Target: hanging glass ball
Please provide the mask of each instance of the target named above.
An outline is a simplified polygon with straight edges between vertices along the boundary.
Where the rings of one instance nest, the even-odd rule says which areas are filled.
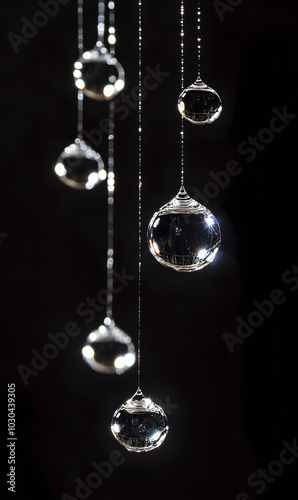
[[[178,110],[185,119],[194,124],[200,125],[212,123],[219,117],[222,111],[222,103],[220,97],[215,90],[212,89],[199,79],[181,93],[178,99]]]
[[[61,155],[60,155],[54,168],[55,173],[63,183],[73,188],[90,190],[102,180],[106,179],[106,172],[104,168],[104,164],[100,155],[91,148],[81,139],[76,139],[74,143],[64,149]]]
[[[113,98],[124,88],[125,82],[125,74],[123,68],[116,58],[109,53],[105,47],[100,49],[96,47],[92,50],[84,53],[82,57],[75,64],[73,73],[75,80],[75,84],[79,90],[82,90],[85,95],[93,99],[100,100],[109,100]]]
[[[154,214],[148,226],[147,237],[150,250],[152,254],[160,264],[180,272],[191,272],[201,269],[213,261],[220,247],[221,241],[221,233],[219,225],[212,212],[198,202],[188,196],[184,188],[182,186],[178,195]]]
[[[168,422],[166,414],[161,407],[156,404],[150,399],[143,396],[142,392],[138,389],[134,396],[118,408],[113,415],[111,426],[112,433],[119,443],[125,447],[128,451],[139,452],[148,452],[160,446],[166,437],[168,432]]]
[[[94,370],[100,373],[107,374],[124,374],[135,362],[136,358],[135,349],[131,339],[127,334],[116,326],[113,320],[106,318],[103,325],[99,326],[99,328],[90,333],[82,350],[82,355],[87,364]]]

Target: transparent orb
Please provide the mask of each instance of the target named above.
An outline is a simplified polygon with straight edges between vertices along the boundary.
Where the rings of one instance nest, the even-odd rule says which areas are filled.
[[[147,237],[150,250],[152,254],[160,264],[180,272],[191,272],[201,269],[213,261],[220,247],[221,241],[221,233],[219,225],[211,211],[193,199],[189,197],[183,186],[179,191],[178,195],[154,214],[148,226]]]
[[[118,408],[113,415],[111,426],[112,433],[119,443],[125,447],[128,451],[139,452],[145,452],[150,451],[160,446],[166,437],[168,432],[168,422],[166,414],[161,407],[156,404],[150,399],[143,396],[142,392],[138,389],[134,396]]]
[[[85,95],[93,99],[100,100],[109,100],[113,98],[124,88],[125,82],[125,76],[124,69],[114,56],[113,56],[103,47],[100,51],[98,48],[87,52],[85,52],[78,62],[75,62],[73,76],[74,74],[75,83],[78,89],[82,90]]]
[[[135,348],[130,337],[123,331],[116,326],[113,320],[106,318],[104,324],[94,331],[90,333],[82,350],[82,355],[87,364],[94,370],[100,373],[107,374],[117,374],[119,375],[125,373],[128,369],[134,365],[136,358]]]
[[[64,149],[61,155],[60,155],[54,168],[55,173],[63,183],[73,188],[90,190],[101,181],[105,179],[107,174],[104,168],[104,164],[100,155],[91,148],[82,140],[76,139],[74,143]]]
[[[179,111],[184,118],[194,124],[200,125],[212,123],[219,117],[222,111],[222,103],[220,98],[216,91],[209,87],[200,80],[198,80],[183,91],[178,98],[178,107]]]

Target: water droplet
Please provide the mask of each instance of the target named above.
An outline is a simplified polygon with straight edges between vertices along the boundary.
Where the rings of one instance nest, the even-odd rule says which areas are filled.
[[[168,203],[160,208],[153,216],[148,226],[147,237],[150,250],[152,254],[158,262],[165,266],[181,272],[191,272],[201,269],[213,261],[219,249],[221,241],[221,234],[219,225],[213,213],[198,202],[188,196],[183,186],[177,196]]]
[[[98,183],[106,178],[106,172],[104,168],[104,164],[100,155],[91,148],[82,140],[76,139],[74,143],[64,149],[64,150],[59,157],[54,167],[54,170],[59,179],[67,185],[73,188],[90,190]]]
[[[103,47],[96,47],[92,50],[84,53],[78,62],[82,65],[78,71],[77,67],[77,63],[75,63],[74,77],[77,88],[82,90],[85,95],[93,99],[100,100],[109,100],[113,98],[124,88],[125,82],[125,76],[124,69],[114,56],[113,56]]]
[[[178,98],[178,107],[179,111],[184,118],[190,122],[198,125],[209,124],[215,121],[220,115],[222,111],[222,103],[220,98],[216,91],[209,87],[199,79],[183,91]]]
[[[83,358],[92,369],[100,373],[109,374],[122,374],[128,370],[135,362],[136,358],[135,349],[131,339],[127,334],[116,326],[113,320],[109,322],[106,318],[102,326],[90,333],[82,350]]]
[[[149,398],[145,398],[139,388],[134,396],[128,400],[116,410],[113,416],[111,426],[112,433],[119,443],[125,447],[129,451],[137,452],[150,451],[160,446],[166,437],[168,432],[168,422],[166,414],[161,407],[156,404]]]

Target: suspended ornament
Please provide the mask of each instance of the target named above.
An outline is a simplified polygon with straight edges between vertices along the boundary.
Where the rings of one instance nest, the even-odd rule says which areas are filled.
[[[106,173],[102,159],[99,153],[96,152],[85,143],[80,135],[71,146],[66,147],[59,157],[54,168],[56,174],[62,182],[73,188],[90,190],[98,183],[106,178]]]
[[[198,76],[194,83],[185,89],[183,87],[178,99],[178,110],[185,119],[190,122],[197,125],[201,125],[213,123],[220,115],[222,111],[222,103],[220,97],[216,91],[204,83],[201,78],[200,73],[201,47],[201,38],[198,38]],[[181,49],[182,55],[181,62],[184,70],[184,3],[181,1]],[[199,0],[198,5],[198,32],[200,32],[201,12]]]
[[[84,52],[77,62],[74,65],[74,72],[75,84],[84,94],[90,98],[98,100],[109,100],[113,98],[124,88],[125,82],[125,73],[123,68],[115,56],[115,41],[116,43],[114,20],[114,12],[115,4],[113,0],[108,3],[110,11],[110,22],[108,39],[110,50],[107,49],[104,44],[105,24],[105,2],[100,1],[98,4],[98,24],[97,28],[98,38],[96,44],[92,50]]]
[[[121,375],[134,365],[136,357],[135,353],[135,349],[131,339],[127,334],[116,326],[114,321],[109,317],[107,317],[99,328],[90,333],[82,350],[83,358],[92,369],[100,373],[107,374],[114,374]]]
[[[182,185],[176,197],[159,209],[153,216],[148,226],[147,237],[150,250],[152,254],[160,264],[181,272],[191,272],[201,269],[213,261],[220,247],[221,239],[221,234],[219,225],[213,214],[205,207],[198,202],[191,198],[189,196]]]
[[[114,436],[118,441],[122,445],[129,451],[138,452],[150,451],[160,446],[166,437],[168,432],[168,422],[166,414],[160,406],[156,404],[149,398],[144,397],[140,389],[138,389],[134,396],[128,400],[116,410],[112,418],[111,429]]]

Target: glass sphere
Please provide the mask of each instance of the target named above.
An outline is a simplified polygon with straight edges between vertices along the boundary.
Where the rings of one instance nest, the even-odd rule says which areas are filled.
[[[92,50],[84,53],[82,57],[75,63],[73,75],[75,79],[75,83],[78,89],[82,90],[85,95],[93,99],[100,100],[109,100],[116,96],[124,87],[125,83],[125,76],[124,69],[114,56],[113,56],[104,48],[100,49],[96,48]]]
[[[55,173],[63,183],[73,188],[90,190],[98,183],[106,178],[106,172],[104,168],[104,164],[100,155],[91,148],[82,140],[76,139],[74,143],[64,149],[61,155],[60,155],[54,168]]]
[[[107,374],[122,374],[128,370],[135,362],[136,358],[135,349],[131,339],[127,334],[116,326],[113,320],[106,318],[103,325],[94,331],[90,333],[82,350],[82,355],[87,364],[94,370],[100,373]]]
[[[147,237],[150,250],[152,254],[160,264],[180,272],[191,272],[201,269],[213,261],[220,247],[221,239],[221,233],[219,225],[212,212],[198,202],[188,196],[184,188],[182,186],[178,195],[154,214],[148,226]]]
[[[215,121],[220,115],[222,111],[222,103],[220,98],[216,91],[209,87],[199,79],[181,93],[178,99],[178,109],[182,116],[193,124],[203,125],[204,124],[209,124]]]
[[[168,422],[166,414],[161,407],[156,404],[150,399],[143,396],[142,392],[138,389],[134,396],[118,408],[113,415],[111,426],[112,433],[119,443],[125,447],[128,451],[139,452],[150,451],[160,446],[166,437],[168,432]]]

